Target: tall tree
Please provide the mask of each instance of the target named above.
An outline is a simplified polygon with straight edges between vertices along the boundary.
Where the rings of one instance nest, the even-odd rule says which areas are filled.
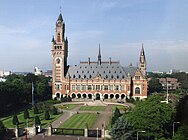
[[[44,115],[45,120],[49,120],[50,119],[50,115],[48,111],[45,111],[45,117]]]
[[[27,109],[25,109],[24,114],[24,119],[29,119],[30,118],[29,113]]]
[[[153,78],[149,81],[149,92],[151,93],[155,92],[159,92],[162,91],[162,86],[160,82],[159,83],[159,79]]]
[[[113,125],[116,121],[121,115],[121,114],[118,108],[116,106],[114,113],[112,117],[112,123]]]
[[[13,115],[12,124],[17,125],[19,124],[19,122],[16,114]]]
[[[0,119],[0,138],[3,139],[6,134],[6,129],[4,125]]]
[[[136,138],[136,132],[132,124],[131,124],[123,117],[122,117],[118,118],[118,119],[113,126],[110,133],[112,137],[113,140],[135,140]]]
[[[41,125],[41,122],[39,116],[35,116],[35,125]]]
[[[171,130],[171,125],[174,119],[175,110],[168,104],[164,103],[160,103],[163,99],[164,98],[158,95],[154,95],[147,98],[146,101],[138,102],[133,110],[128,114],[123,117],[127,118],[130,123],[132,123],[137,130],[143,130],[147,132],[142,135],[145,135],[144,139],[152,139],[164,137],[168,137],[169,136],[172,129]]]

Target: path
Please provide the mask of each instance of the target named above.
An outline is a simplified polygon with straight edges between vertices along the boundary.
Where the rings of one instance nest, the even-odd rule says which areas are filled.
[[[65,110],[63,111],[63,115],[53,122],[52,125],[53,128],[57,128],[61,126],[62,124],[63,123],[71,117],[72,115],[77,113],[77,109],[78,111],[81,106],[82,105],[80,105],[77,106],[73,109],[71,111]]]
[[[101,112],[100,113],[97,120],[92,128],[95,129],[97,128],[102,129],[102,124],[106,125],[105,126],[105,128],[108,124],[110,120],[110,117],[112,113],[112,105],[107,105],[105,111]]]

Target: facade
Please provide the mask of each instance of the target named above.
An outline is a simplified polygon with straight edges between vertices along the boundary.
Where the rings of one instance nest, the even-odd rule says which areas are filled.
[[[159,78],[159,82],[161,83],[163,90],[166,90],[167,88],[167,82],[168,84],[168,89],[171,90],[175,90],[181,88],[181,83],[177,81],[179,80],[175,78]]]
[[[68,39],[64,37],[65,31],[65,24],[63,21],[62,15],[60,14],[57,20],[56,25],[56,35],[52,39],[52,94],[52,98],[60,98],[61,96],[65,96],[69,95],[73,98],[77,98],[100,99],[124,99],[131,97],[142,99],[147,98],[147,90],[146,67],[146,60],[143,45],[140,53],[140,57],[138,67],[134,67],[131,65],[127,67],[123,67],[118,61],[112,61],[111,58],[107,61],[102,61],[101,57],[101,53],[100,46],[99,47],[98,57],[97,61],[91,61],[89,57],[87,62],[81,62],[78,65],[72,66],[67,65],[68,51]]]

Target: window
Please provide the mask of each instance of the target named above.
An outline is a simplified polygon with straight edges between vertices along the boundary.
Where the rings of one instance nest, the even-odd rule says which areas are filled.
[[[113,90],[113,85],[110,85],[109,88],[111,90]]]
[[[108,85],[104,85],[104,90],[108,90]]]
[[[82,90],[86,90],[86,85],[82,85]]]
[[[76,89],[79,90],[80,90],[80,85],[77,85]]]
[[[121,85],[121,90],[125,90],[125,86],[123,85]]]
[[[95,85],[91,85],[93,86],[93,90],[95,90]]]
[[[100,85],[96,85],[96,90],[100,90]]]
[[[135,89],[135,94],[140,94],[140,89],[141,88],[137,87]]]
[[[92,86],[90,85],[88,85],[88,90],[92,90]]]
[[[59,90],[60,89],[60,85],[58,84],[56,84],[56,90]]]
[[[115,90],[119,90],[119,86],[117,85],[115,85]]]
[[[72,90],[75,90],[75,85],[72,85]]]
[[[140,76],[135,76],[135,80],[140,80]]]

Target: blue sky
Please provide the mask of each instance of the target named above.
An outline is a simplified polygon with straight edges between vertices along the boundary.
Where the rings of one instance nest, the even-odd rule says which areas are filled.
[[[188,1],[186,0],[26,0],[7,0],[1,2],[0,9],[0,70],[10,71],[33,71],[33,67],[37,66],[43,70],[51,69],[52,58],[51,57],[51,39],[55,32],[55,23],[60,12],[60,5],[66,27],[66,35],[69,41],[69,52],[68,63],[71,65],[75,65],[82,61],[86,60],[90,56],[92,61],[97,59],[98,47],[100,43],[103,60],[108,60],[110,56],[114,60],[119,60],[123,66],[127,66],[131,63],[136,66],[137,64],[142,43],[144,43],[148,71],[159,70],[166,71],[172,68],[188,71],[187,59],[188,51]]]

